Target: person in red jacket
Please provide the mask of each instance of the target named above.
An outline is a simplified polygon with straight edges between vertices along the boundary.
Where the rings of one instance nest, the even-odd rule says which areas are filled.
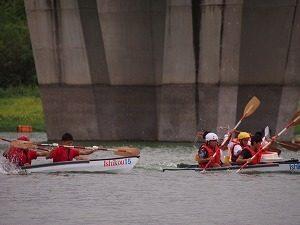
[[[47,156],[48,154],[48,152],[35,150],[31,149],[27,149],[19,148],[11,146],[3,155],[5,157],[11,162],[17,165],[18,166],[24,166],[31,165],[31,161],[35,159],[37,159],[37,157]],[[17,139],[17,140],[24,141],[29,141],[29,138],[26,136],[22,136]]]
[[[209,167],[219,167],[221,166],[220,153],[218,145],[218,136],[214,133],[209,133],[205,135],[205,144],[204,144],[199,148],[197,160],[199,164],[199,167],[204,168],[216,151],[218,151],[218,153],[213,160],[209,165]]]
[[[235,163],[237,159],[241,153],[244,148],[250,147],[250,141],[251,137],[249,133],[245,132],[240,132],[238,135],[238,136],[237,140],[231,140],[231,141],[228,145],[228,147],[230,151],[230,156],[231,162]]]
[[[246,146],[244,147],[236,161],[239,164],[243,164],[250,160],[261,148],[262,140],[262,135],[261,135],[257,133],[255,135],[251,137],[251,146]],[[260,163],[260,162],[262,155],[262,150],[261,152],[257,154],[255,158],[249,163],[252,164],[252,165]]]
[[[73,144],[73,137],[71,134],[67,133],[65,133],[62,137],[61,141],[60,146],[59,146],[51,151],[48,156],[47,159],[53,159],[53,162],[71,161],[75,158],[77,160],[83,160],[87,159],[80,156],[81,155],[88,155],[97,150],[93,149],[88,150],[82,149],[68,148],[63,146],[63,145],[68,146],[72,146]]]

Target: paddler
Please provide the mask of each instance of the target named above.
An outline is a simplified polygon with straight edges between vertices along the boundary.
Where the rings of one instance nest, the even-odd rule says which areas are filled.
[[[238,140],[232,140],[228,145],[229,150],[230,154],[231,162],[236,162],[237,159],[241,153],[244,148],[249,147],[250,147],[251,143],[250,144],[250,139],[251,137],[249,133],[245,132],[240,132],[238,135]]]
[[[61,141],[59,146],[52,150],[47,158],[48,159],[53,159],[53,162],[71,161],[75,158],[77,160],[84,160],[88,159],[80,156],[82,155],[88,155],[96,151],[96,149],[87,149],[89,150],[83,149],[78,149],[66,147],[63,146],[72,146],[74,141],[73,137],[70,133],[66,133],[62,135]]]
[[[262,146],[262,136],[260,132],[258,132],[253,136],[251,138],[251,146],[245,146],[239,155],[236,161],[236,163],[241,164],[243,164],[250,160],[261,148]],[[257,154],[255,158],[250,162],[249,163],[253,165],[256,164],[260,163],[262,155],[262,151],[258,154]]]
[[[9,146],[11,147],[6,151],[3,154],[4,158],[5,157],[11,162],[17,165],[18,166],[24,166],[31,165],[31,161],[35,159],[37,159],[37,157],[46,157],[48,154],[48,152],[44,151],[35,150],[31,149],[27,149],[19,148],[13,146]],[[28,137],[26,136],[22,136],[17,139],[17,140],[22,141],[30,141]]]
[[[218,153],[214,158],[212,162],[210,163],[208,167],[219,167],[221,166],[220,153],[218,143],[218,136],[214,133],[210,132],[205,135],[205,144],[202,145],[199,149],[198,153],[195,158],[198,162],[199,163],[199,167],[204,168],[216,151],[218,151]]]

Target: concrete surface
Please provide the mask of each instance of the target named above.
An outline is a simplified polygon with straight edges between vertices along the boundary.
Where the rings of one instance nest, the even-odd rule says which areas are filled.
[[[255,114],[242,123],[240,129],[254,132],[270,125],[273,132],[282,128],[296,110],[300,97],[300,0],[117,0],[26,0],[25,4],[37,73],[41,91],[46,121],[48,139],[58,139],[63,132],[70,131],[78,140],[137,140],[188,141],[193,140],[197,129],[207,129],[221,133],[220,128],[226,126],[233,127],[242,114],[245,104],[254,94],[263,102]],[[291,130],[285,138],[291,137]]]

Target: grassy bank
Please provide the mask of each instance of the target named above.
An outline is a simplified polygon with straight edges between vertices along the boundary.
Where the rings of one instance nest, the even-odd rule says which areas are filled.
[[[44,118],[41,101],[38,89],[37,87],[19,87],[17,88],[0,89],[0,131],[16,131],[16,127],[19,125],[30,125],[33,127],[33,131],[45,131]]]

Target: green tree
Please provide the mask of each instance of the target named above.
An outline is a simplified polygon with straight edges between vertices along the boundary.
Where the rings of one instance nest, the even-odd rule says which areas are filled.
[[[28,27],[27,26],[25,9],[23,0],[1,0],[0,3],[0,88],[6,88],[10,86],[28,85],[32,85],[37,83],[33,57],[32,52],[30,40]]]

